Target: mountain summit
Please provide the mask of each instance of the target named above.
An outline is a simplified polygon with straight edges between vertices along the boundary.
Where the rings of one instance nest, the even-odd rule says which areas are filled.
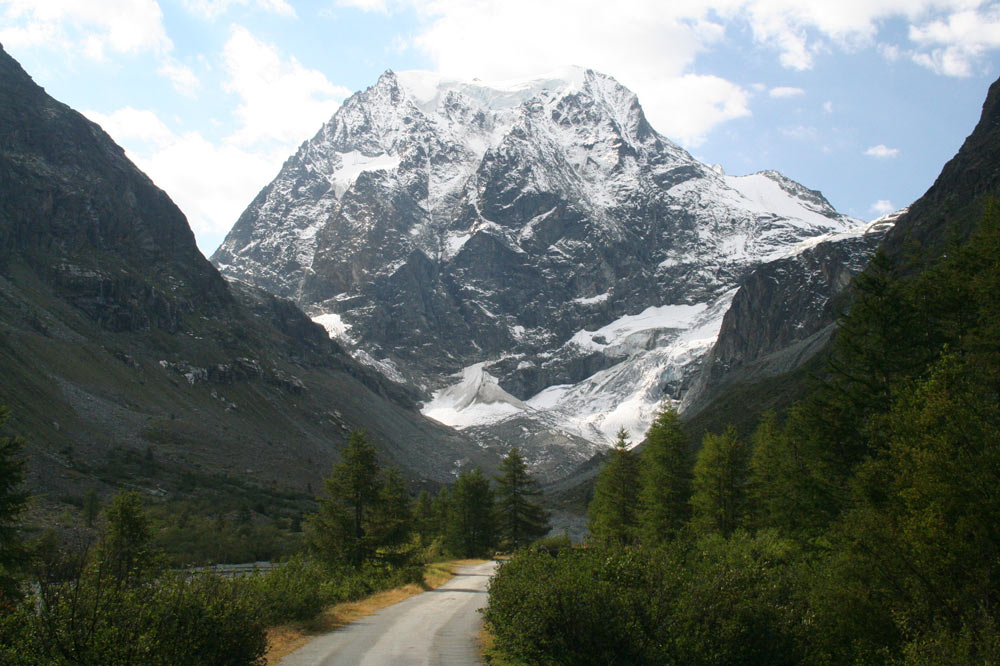
[[[799,244],[831,234],[860,233],[863,223],[838,213],[821,194],[772,171],[733,177],[700,162],[649,126],[637,97],[613,78],[590,70],[573,68],[539,79],[496,83],[448,80],[426,72],[385,72],[373,86],[350,97],[312,139],[304,143],[246,209],[212,259],[223,273],[293,299],[363,361],[425,392],[425,413],[457,427],[488,427],[481,435],[517,436],[573,450],[575,458],[608,441],[621,426],[639,436],[663,398],[680,399],[717,333],[736,286],[753,266],[797,252]]]

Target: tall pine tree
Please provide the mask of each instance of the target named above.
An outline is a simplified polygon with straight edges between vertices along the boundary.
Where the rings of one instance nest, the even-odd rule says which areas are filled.
[[[643,543],[649,545],[663,543],[679,532],[690,518],[691,479],[693,463],[691,449],[681,429],[679,415],[672,407],[668,407],[659,413],[647,433],[641,460],[639,504],[638,516]]]
[[[513,447],[500,464],[500,475],[493,477],[497,483],[497,512],[499,535],[504,545],[513,550],[523,547],[547,533],[549,528],[548,517],[544,510],[534,499],[542,494],[537,482],[528,473],[526,464],[517,447]]]
[[[446,549],[459,557],[480,557],[488,555],[496,544],[497,539],[494,500],[494,494],[488,478],[479,467],[469,472],[463,472],[446,498],[448,510],[444,536]]]
[[[706,433],[695,465],[692,484],[693,488],[691,503],[693,511],[692,524],[697,531],[704,533],[717,533],[728,536],[738,527],[744,523],[747,511],[747,487],[749,468],[749,449],[737,434],[734,427],[730,426],[723,434]]]
[[[394,547],[405,541],[410,526],[409,499],[398,473],[383,474],[374,448],[363,431],[355,431],[351,436],[340,463],[334,466],[331,476],[324,480],[327,496],[319,500],[319,511],[310,519],[309,534],[310,546],[319,559],[332,563],[347,564],[357,567],[376,558],[379,548]]]
[[[638,489],[639,470],[638,461],[629,451],[629,444],[625,430],[621,429],[614,447],[610,451],[608,459],[599,471],[595,484],[593,497],[588,508],[589,529],[592,539],[600,543],[613,544],[624,546],[636,543],[638,539],[638,506],[639,502]]]

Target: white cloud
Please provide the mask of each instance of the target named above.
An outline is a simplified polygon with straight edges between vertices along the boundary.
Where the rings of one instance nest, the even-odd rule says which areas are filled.
[[[255,196],[263,184],[275,176],[288,150],[286,145],[271,151],[249,150],[229,142],[211,143],[198,132],[175,133],[152,111],[126,107],[109,114],[88,111],[84,114],[99,124],[120,144],[127,146],[125,154],[159,186],[166,191],[185,214],[198,239],[200,248],[207,255],[215,249],[249,201]]]
[[[833,101],[825,101],[822,108],[823,108],[824,113],[829,114],[833,113],[834,109]]]
[[[877,144],[879,145],[872,146],[865,150],[864,154],[867,156],[882,159],[895,158],[899,153],[899,149],[888,147],[882,144]]]
[[[751,114],[748,104],[748,93],[736,85],[720,77],[689,74],[672,79],[644,81],[633,89],[639,96],[651,125],[661,133],[689,147],[700,145],[712,129],[724,122]]]
[[[223,85],[240,99],[232,114],[239,125],[228,137],[212,142],[198,131],[175,131],[154,111],[126,107],[109,114],[87,112],[88,117],[102,125],[115,140],[127,146],[127,155],[172,197],[186,215],[203,251],[207,254],[213,251],[260,188],[276,175],[282,163],[298,144],[329,118],[349,91],[333,85],[319,72],[305,68],[295,58],[285,57],[275,46],[260,41],[244,28],[234,25],[223,51],[224,69],[229,79]]]
[[[137,142],[152,147],[162,147],[173,143],[176,139],[175,135],[159,118],[154,111],[146,110],[138,110],[129,106],[117,110],[111,114],[104,114],[89,109],[83,112],[85,116],[97,123],[118,142],[133,144]]]
[[[388,14],[389,10],[386,0],[337,0],[336,5],[342,7],[347,7],[359,9],[364,11]]]
[[[234,112],[241,124],[231,140],[242,145],[271,141],[285,142],[300,142],[330,117],[350,91],[343,87],[332,85],[320,71],[305,68],[293,57],[283,58],[276,46],[260,41],[246,29],[235,25],[224,48],[225,69],[229,77],[224,89],[239,96],[241,101]]]
[[[296,16],[295,9],[285,0],[183,0],[184,7],[189,11],[206,19],[214,19],[227,12],[234,6],[251,7],[285,16],[292,17]]]
[[[870,206],[870,211],[876,215],[877,218],[892,212],[896,209],[889,200],[878,200]]]
[[[802,88],[782,86],[772,88],[769,92],[770,97],[775,98],[788,98],[802,95],[806,92]]]
[[[173,46],[164,28],[162,12],[156,0],[103,0],[99,2],[82,2],[78,0],[4,0],[5,10],[4,20],[7,24],[0,36],[6,43],[10,37],[20,46],[57,46],[80,52],[93,59],[103,59],[108,51],[121,54],[148,52],[162,54],[170,51]]]
[[[193,71],[171,55],[174,46],[165,29],[162,10],[156,0],[103,0],[99,2],[75,0],[0,0],[5,10],[0,20],[5,25],[0,31],[0,41],[9,48],[26,48],[31,47],[61,50],[73,55],[81,54],[90,60],[103,61],[112,55],[136,55],[142,53],[152,53],[159,62],[158,73],[168,79],[177,93],[193,98],[201,84]]]
[[[899,60],[902,55],[902,51],[899,46],[892,44],[881,44],[878,48],[879,51],[886,60],[893,62]]]
[[[182,63],[171,57],[164,59],[157,72],[170,80],[173,87],[177,92],[187,97],[195,98],[197,90],[200,88],[200,81],[191,69]]]
[[[913,53],[912,57],[915,62],[939,74],[960,77],[970,76],[976,63],[989,51],[1000,47],[1000,5],[994,5],[982,11],[977,8],[951,13],[947,18],[934,20],[922,25],[910,27],[909,38],[921,47],[931,49],[928,51]]]

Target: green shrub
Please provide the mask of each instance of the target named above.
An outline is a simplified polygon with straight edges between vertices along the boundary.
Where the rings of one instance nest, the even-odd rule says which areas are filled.
[[[557,555],[561,552],[573,548],[573,542],[566,533],[560,535],[544,537],[536,540],[530,545],[530,549],[536,551],[545,552],[551,555]]]
[[[505,655],[532,664],[659,664],[694,665],[763,664],[774,665],[800,663],[804,612],[794,570],[797,554],[787,543],[767,533],[752,537],[738,531],[732,538],[710,537],[689,545],[677,542],[660,550],[597,548],[563,550],[553,557],[544,551],[525,551],[501,567],[490,585],[490,599],[484,616],[496,638],[496,645]]]
[[[320,613],[330,600],[324,588],[327,574],[323,567],[317,563],[300,557],[296,557],[287,562],[251,579],[255,591],[263,608],[264,619],[267,624],[277,624],[294,621],[302,622],[311,620]]]
[[[132,586],[122,586],[98,567],[91,567],[75,580],[48,587],[37,601],[32,600],[0,618],[0,662],[23,666],[113,666],[137,664],[153,666],[262,666],[266,643],[261,608],[248,582],[205,575],[188,579],[178,575],[163,574],[159,580]]]
[[[646,614],[653,608],[642,603],[641,597],[648,594],[646,575],[654,570],[642,561],[644,554],[637,551],[588,549],[563,551],[554,557],[543,551],[524,551],[502,565],[490,585],[490,598],[484,617],[494,633],[499,648],[516,659],[539,664],[657,664],[647,636],[656,619]]]

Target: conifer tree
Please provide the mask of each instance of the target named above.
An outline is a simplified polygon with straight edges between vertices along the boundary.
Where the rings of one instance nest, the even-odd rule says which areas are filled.
[[[588,526],[592,539],[600,543],[613,544],[624,546],[633,544],[637,541],[638,523],[638,488],[639,470],[637,458],[629,452],[629,444],[625,430],[621,429],[618,433],[617,441],[609,454],[609,458],[601,468],[596,479],[593,498],[588,508]]]
[[[513,550],[523,547],[547,533],[549,528],[548,517],[544,510],[534,499],[542,494],[537,482],[528,473],[526,464],[517,447],[512,447],[499,466],[501,475],[493,477],[498,484],[497,495],[497,512],[499,535],[503,543]]]
[[[421,490],[414,503],[413,510],[413,529],[419,537],[421,546],[427,547],[440,532],[440,526],[434,506],[434,501],[427,490]]]
[[[408,552],[396,552],[409,538],[413,525],[412,503],[405,483],[397,468],[391,467],[383,471],[378,502],[371,515],[371,531],[376,539],[376,548],[387,549],[387,558],[398,562],[406,559]]]
[[[340,463],[334,466],[331,476],[324,480],[327,496],[320,500],[318,513],[311,517],[309,532],[310,546],[320,559],[333,563],[344,563],[356,567],[375,558],[379,548],[400,544],[409,530],[408,499],[404,502],[405,488],[396,473],[384,475],[379,465],[375,449],[363,431],[355,431],[351,436]]]
[[[681,530],[690,518],[692,459],[691,449],[681,429],[679,416],[673,408],[668,406],[659,413],[647,433],[641,460],[639,504],[639,522],[643,543],[649,545],[663,543]]]
[[[103,566],[107,567],[114,581],[119,585],[128,586],[144,579],[157,565],[157,553],[152,544],[152,532],[151,521],[142,504],[142,499],[136,491],[125,491],[114,496],[105,511],[106,522],[101,540],[97,546],[96,558]]]
[[[704,533],[717,533],[728,536],[744,522],[747,509],[747,489],[749,458],[749,449],[738,436],[734,427],[730,426],[723,434],[706,433],[694,469],[692,502],[692,524],[697,531]]]
[[[451,552],[461,557],[478,557],[488,555],[496,542],[496,529],[494,503],[494,495],[488,479],[479,467],[471,471],[464,472],[456,482],[448,497],[448,518],[445,530],[445,546]]]

